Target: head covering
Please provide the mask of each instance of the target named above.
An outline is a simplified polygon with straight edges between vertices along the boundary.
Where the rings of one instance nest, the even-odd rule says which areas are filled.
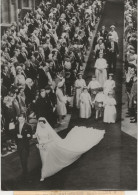
[[[25,82],[26,82],[26,86],[27,85],[31,82],[32,82],[32,79],[31,78],[27,78]]]
[[[22,71],[22,67],[21,66],[17,66],[16,68],[16,72],[17,71],[21,69]]]
[[[111,76],[115,75],[112,73],[107,74],[110,76]]]
[[[77,74],[78,76],[83,74],[81,72]]]
[[[111,25],[110,28],[115,28],[115,26],[113,25]]]

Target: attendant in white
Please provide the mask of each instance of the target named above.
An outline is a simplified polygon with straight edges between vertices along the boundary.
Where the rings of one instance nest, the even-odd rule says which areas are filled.
[[[115,26],[113,25],[110,26],[111,31],[109,32],[112,36],[114,41],[118,43],[118,35],[116,31],[115,30]]]
[[[115,86],[115,81],[113,79],[113,74],[111,73],[110,72],[108,80],[105,81],[104,86],[104,94],[107,95],[108,95],[109,91],[110,91],[114,92]]]
[[[104,103],[104,117],[103,122],[108,123],[115,123],[116,121],[116,109],[115,104],[116,106],[116,101],[113,97],[113,92],[111,92],[113,91],[109,92],[107,97],[105,98]]]
[[[92,103],[90,93],[89,95],[88,90],[86,86],[83,88],[83,91],[80,96],[80,118],[86,118],[86,119],[91,117],[91,109]]]
[[[107,69],[106,71],[107,67],[107,63],[105,59],[103,57],[103,53],[102,55],[100,52],[99,57],[96,61],[95,66],[95,70],[96,68],[95,73],[97,81],[99,81],[99,82],[103,88],[105,82],[107,79]]]
[[[67,135],[64,139],[58,136],[58,135],[52,128],[46,120],[47,119],[40,117],[42,118],[39,118],[37,127],[35,135],[32,137],[36,137],[38,141],[38,143],[37,147],[39,148],[41,160],[42,162],[41,177],[40,181],[42,181],[46,178],[53,175],[74,162],[84,153],[91,149],[91,148],[99,143],[104,136],[105,131],[103,130],[97,130],[92,128],[92,127],[88,128],[84,127],[77,127],[75,126]]]
[[[94,101],[96,95],[98,91],[101,86],[99,82],[96,80],[96,76],[94,75],[92,75],[92,79],[88,85],[88,89],[91,95],[92,102],[93,101]]]
[[[65,95],[64,97],[62,90],[63,82],[62,81],[58,83],[56,91],[57,101],[57,112],[59,120],[59,123],[62,124],[63,123],[62,121],[63,115],[64,117],[67,113],[66,105],[67,99]]]
[[[80,95],[84,86],[86,86],[85,80],[83,78],[82,80],[82,75],[80,72],[78,75],[78,78],[75,82],[76,94],[75,98],[75,102],[76,108],[79,108]]]
[[[101,89],[100,87],[99,91],[96,96],[94,101],[93,102],[95,106],[96,114],[95,118],[97,121],[97,119],[102,117],[103,115],[103,103],[105,99],[105,95],[104,95],[102,87]]]

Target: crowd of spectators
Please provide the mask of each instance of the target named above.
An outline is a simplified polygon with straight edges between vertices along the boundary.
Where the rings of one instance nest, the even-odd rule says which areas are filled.
[[[14,129],[15,125],[20,114],[24,113],[27,119],[33,114],[38,118],[42,116],[46,118],[53,128],[56,123],[63,123],[62,119],[66,115],[67,111],[65,106],[63,105],[67,103],[68,97],[72,96],[75,80],[76,82],[77,75],[83,68],[83,64],[85,61],[84,57],[89,46],[90,40],[93,36],[93,31],[95,30],[95,26],[101,14],[103,5],[103,0],[54,0],[49,1],[45,0],[42,0],[34,11],[31,10],[27,12],[23,18],[19,17],[18,29],[16,23],[14,23],[6,30],[1,39],[1,111],[1,123],[2,131],[10,140],[11,136],[10,130]]]
[[[129,117],[130,117],[130,123],[136,123],[137,121],[137,64],[138,60],[137,47],[137,1],[133,0],[126,0],[125,3],[125,9],[124,18],[125,16],[124,24],[125,28],[124,29],[125,33],[124,31],[125,38],[124,36],[125,44],[124,42],[125,46],[125,77],[126,91],[128,99],[128,111],[126,116]]]

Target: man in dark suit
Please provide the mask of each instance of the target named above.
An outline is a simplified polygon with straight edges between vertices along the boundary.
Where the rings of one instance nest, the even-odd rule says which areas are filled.
[[[108,41],[107,40],[108,31],[105,29],[105,26],[102,26],[102,28],[100,32],[100,36],[104,38],[104,42]]]
[[[109,66],[109,70],[110,72],[112,68],[114,72],[116,71],[116,67],[117,57],[119,55],[119,51],[117,42],[114,41],[112,36],[111,35],[110,40],[107,45],[107,50],[108,60],[107,58]]]
[[[32,130],[31,126],[27,123],[26,124],[25,117],[22,113],[18,118],[18,123],[17,123],[15,128],[16,134],[17,150],[19,154],[20,158],[23,171],[23,177],[26,182],[28,171],[27,165],[28,161],[29,153],[30,148],[29,141],[32,137]]]

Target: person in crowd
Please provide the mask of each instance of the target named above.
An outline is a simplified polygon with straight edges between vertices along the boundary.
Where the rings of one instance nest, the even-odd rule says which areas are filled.
[[[95,73],[97,81],[99,82],[102,87],[103,87],[105,82],[107,79],[107,69],[106,71],[107,67],[107,62],[103,57],[103,53],[101,53],[100,52],[99,57],[96,61],[95,64],[94,68],[95,66]]]
[[[18,151],[21,163],[23,172],[23,178],[25,182],[28,180],[28,160],[30,148],[29,140],[32,138],[32,130],[31,125],[30,125],[26,122],[24,114],[22,114],[18,116],[18,123],[17,123],[15,128],[15,132],[17,147],[17,151]]]
[[[79,117],[85,119],[87,119],[91,117],[91,109],[92,103],[90,93],[89,95],[87,86],[84,86],[81,94],[80,95],[80,110]]]
[[[54,105],[52,100],[51,97],[52,94],[50,94],[51,90],[51,87],[50,86],[46,86],[45,90],[46,94],[45,95],[45,100],[47,104],[47,109],[46,107],[47,111],[48,114],[47,115],[47,120],[52,127],[54,127],[55,123],[54,125],[54,119],[53,121],[54,117],[54,113],[56,108],[55,109],[55,105]]]
[[[88,87],[89,92],[91,96],[92,101],[94,101],[95,97],[98,92],[99,88],[101,88],[101,87],[100,83],[96,80],[96,77],[93,73],[92,78],[93,79],[89,82]]]
[[[116,121],[116,116],[117,114],[116,109],[115,105],[116,107],[116,101],[114,97],[112,96],[114,95],[112,91],[110,92],[109,92],[107,97],[105,98],[103,106],[104,106],[104,115],[103,122],[106,123],[115,123]]]
[[[102,53],[104,58],[105,58],[106,53],[105,50],[105,46],[103,42],[103,38],[100,38],[98,41],[98,42],[95,47],[95,59],[97,59],[98,58],[100,53]]]
[[[14,78],[12,74],[8,72],[10,71],[9,70],[8,66],[4,65],[5,66],[2,66],[1,70],[2,68],[2,72],[1,76],[3,80],[3,87],[4,85],[7,89],[9,91],[12,84],[13,84],[14,80]]]
[[[27,106],[26,108],[25,98],[23,97],[23,93],[24,89],[25,88],[22,87],[18,88],[17,93],[17,95],[16,99],[17,99],[20,110],[20,113],[24,113],[26,116]],[[16,103],[15,102],[15,104],[16,104]]]
[[[44,89],[48,84],[48,78],[46,74],[46,69],[49,67],[45,67],[48,65],[44,62],[41,62],[41,64],[38,71],[38,83],[39,89]]]
[[[105,96],[103,92],[103,88],[101,88],[103,87],[99,88],[98,92],[93,102],[95,109],[95,119],[98,120],[98,119],[103,117],[103,103],[105,99]]]
[[[109,71],[112,71],[112,69],[114,73],[116,70],[116,68],[117,58],[119,54],[118,43],[114,41],[114,37],[112,36],[111,35],[110,40],[107,44],[107,53],[108,57]]]
[[[117,43],[118,43],[118,35],[116,31],[115,32],[115,27],[116,26],[112,25],[110,27],[111,30],[109,32],[113,38],[113,41]]]
[[[65,95],[64,97],[62,90],[63,82],[62,81],[58,83],[56,91],[57,101],[57,110],[58,120],[59,124],[60,124],[64,123],[62,119],[63,119],[64,115],[65,117],[67,113],[66,104],[67,100]]]
[[[85,80],[82,78],[82,73],[79,73],[78,76],[78,78],[75,82],[75,90],[76,88],[75,97],[75,104],[76,108],[78,108],[79,110],[80,100],[80,95],[84,86],[86,86]]]
[[[3,77],[1,77],[1,92],[2,100],[3,102],[3,99],[6,95],[7,97],[8,92],[7,88],[3,85]]]
[[[66,95],[70,97],[72,94],[72,88],[73,84],[71,74],[69,71],[65,73],[65,81],[66,91]]]
[[[21,66],[17,66],[16,69],[16,75],[14,83],[16,87],[17,85],[17,87],[21,86],[25,88],[25,79],[26,81],[25,76],[23,70]]]
[[[46,94],[45,89],[41,89],[40,91],[40,95],[38,99],[36,100],[35,105],[35,110],[37,119],[42,116],[43,117],[47,118],[48,113],[47,108],[48,107],[47,103],[45,99]]]
[[[56,111],[57,105],[57,99],[55,91],[53,85],[50,86],[50,91],[49,95],[50,99],[53,109],[53,113],[52,118],[53,125],[54,127],[57,123],[57,109]]]
[[[134,101],[136,101],[137,93],[137,72],[136,69],[133,77],[133,82],[130,93],[129,109],[130,113],[131,119],[133,122],[133,120],[135,116],[135,108]]]
[[[99,30],[97,33],[97,34],[94,39],[93,45],[93,49],[95,49],[95,47],[97,44],[99,39],[102,39],[103,37],[102,38]]]
[[[25,101],[27,108],[33,101],[34,99],[35,101],[35,89],[34,84],[31,78],[27,78],[26,80],[26,84],[24,92],[25,94]]]
[[[115,86],[115,81],[113,79],[113,73],[109,73],[108,76],[108,78],[105,82],[103,87],[104,89],[104,94],[107,95],[108,95],[109,91],[113,91],[114,93],[115,89],[116,85]]]
[[[11,89],[8,93],[8,95],[4,97],[2,104],[2,111],[5,122],[4,125],[5,132],[7,137],[9,138],[10,136],[10,132],[11,128],[10,127],[10,123],[14,123],[14,124],[16,123],[16,119],[18,115],[19,112],[16,112],[19,110],[15,109],[14,99],[16,98],[16,95],[13,94],[17,93],[15,91]],[[18,101],[17,104],[18,106]]]
[[[100,31],[100,36],[103,37],[104,41],[105,44],[107,40],[108,31],[107,31],[105,26],[103,25]]]

